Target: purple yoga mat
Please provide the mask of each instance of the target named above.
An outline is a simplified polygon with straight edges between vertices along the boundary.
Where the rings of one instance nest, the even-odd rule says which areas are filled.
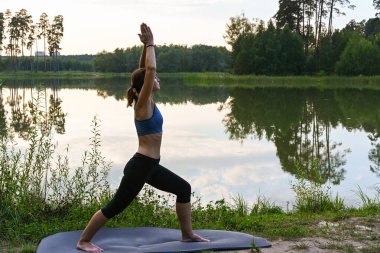
[[[239,232],[216,230],[195,230],[194,232],[205,238],[211,240],[211,242],[196,242],[186,243],[180,241],[181,237],[180,230],[154,227],[138,227],[134,228],[102,228],[92,240],[93,243],[104,249],[104,253],[149,252],[192,252],[217,250],[221,251],[228,250],[237,250],[250,249],[253,245],[258,248],[262,248],[271,247],[271,244],[262,238]],[[76,249],[76,244],[82,231],[71,231],[69,232],[63,232],[52,235],[42,239],[38,247],[37,253],[75,253],[84,252]]]

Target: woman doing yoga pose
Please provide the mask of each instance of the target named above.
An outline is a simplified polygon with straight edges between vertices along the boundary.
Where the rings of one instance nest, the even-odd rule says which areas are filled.
[[[180,225],[182,236],[181,240],[184,242],[208,242],[209,240],[203,238],[193,232],[191,221],[191,206],[190,202],[191,192],[191,185],[183,179],[159,164],[160,158],[160,151],[162,136],[162,130],[163,118],[153,99],[154,93],[160,90],[160,80],[156,74],[156,64],[154,40],[151,30],[144,22],[140,27],[141,31],[139,35],[141,41],[144,45],[142,54],[140,60],[139,68],[132,73],[131,84],[127,92],[128,106],[133,106],[135,114],[135,124],[139,142],[137,153],[129,160],[124,169],[124,173],[119,187],[115,195],[108,205],[95,213],[82,233],[77,244],[77,248],[84,251],[98,253],[103,252],[103,249],[90,242],[98,230],[110,219],[124,210],[138,194],[146,182],[147,183],[158,189],[177,195],[176,204],[176,211]]]

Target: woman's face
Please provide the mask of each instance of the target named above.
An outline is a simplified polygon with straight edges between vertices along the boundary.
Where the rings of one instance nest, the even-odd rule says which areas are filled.
[[[154,81],[153,91],[157,91],[160,90],[160,80],[156,74]]]

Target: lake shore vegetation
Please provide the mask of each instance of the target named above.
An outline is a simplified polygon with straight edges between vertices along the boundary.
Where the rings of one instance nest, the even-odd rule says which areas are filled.
[[[355,77],[323,75],[315,76],[276,76],[254,75],[238,75],[222,72],[189,72],[167,73],[159,73],[160,78],[168,80],[181,80],[185,85],[192,86],[219,87],[263,88],[267,87],[274,88],[309,88],[332,89],[357,88],[358,89],[380,89],[380,76],[355,76]],[[104,72],[71,71],[51,72],[36,72],[20,71],[18,72],[4,72],[0,73],[0,79],[4,80],[4,84],[32,79],[39,83],[46,79],[63,80],[87,79],[92,80],[119,78],[129,80],[131,73],[127,72],[122,73]]]

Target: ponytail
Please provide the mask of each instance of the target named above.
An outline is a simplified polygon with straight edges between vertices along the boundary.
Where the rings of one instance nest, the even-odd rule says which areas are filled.
[[[143,85],[144,84],[145,70],[144,68],[139,68],[134,71],[131,76],[131,86],[128,88],[127,93],[127,98],[128,102],[127,103],[127,107],[132,106],[133,102],[137,102],[138,98],[138,93],[140,92]]]
[[[137,102],[138,97],[136,93],[135,91],[134,93],[134,89],[133,87],[129,87],[127,91],[127,107],[132,106],[133,102],[135,101]]]

